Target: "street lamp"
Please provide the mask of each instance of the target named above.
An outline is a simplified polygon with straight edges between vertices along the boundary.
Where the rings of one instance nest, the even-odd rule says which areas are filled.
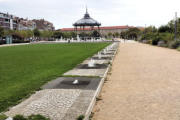
[[[174,39],[177,40],[177,12],[175,12],[175,35]]]

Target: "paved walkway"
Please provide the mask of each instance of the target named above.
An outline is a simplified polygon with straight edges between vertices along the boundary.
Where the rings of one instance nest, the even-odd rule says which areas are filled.
[[[112,75],[108,76],[108,80],[105,84],[101,93],[102,100],[99,101],[94,109],[95,113],[93,120],[180,120],[180,52],[174,50],[163,48],[137,43],[121,43],[118,53],[113,64],[112,71]]]
[[[8,44],[0,45],[0,47],[2,47],[13,46],[22,45],[27,45],[31,43],[19,43],[17,44]]]

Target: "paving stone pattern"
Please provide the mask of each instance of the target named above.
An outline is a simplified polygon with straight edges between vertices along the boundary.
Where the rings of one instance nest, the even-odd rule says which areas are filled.
[[[33,95],[28,99],[18,105],[14,107],[8,112],[6,114],[10,116],[13,116],[17,114],[22,114],[26,116],[28,116],[32,114],[40,114],[50,118],[52,120],[61,120],[65,115],[65,114],[67,111],[72,105],[76,99],[77,99],[81,92],[82,91],[78,89],[74,90],[76,89],[70,90],[72,89],[46,89],[48,90],[44,90],[36,92],[37,93]]]

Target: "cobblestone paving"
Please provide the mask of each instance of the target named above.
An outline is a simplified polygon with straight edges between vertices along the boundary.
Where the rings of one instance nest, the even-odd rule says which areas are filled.
[[[85,115],[85,114],[87,110],[94,95],[95,91],[96,90],[83,90],[80,95],[77,99],[73,104],[71,107],[71,109],[68,109],[67,113],[66,114],[62,120],[76,120],[77,117],[81,115]]]
[[[44,90],[37,92],[28,99],[18,105],[14,107],[9,111],[6,114],[10,116],[13,116],[17,114],[22,114],[26,116],[33,114],[40,114],[50,118],[53,120],[61,120],[65,115],[67,111],[72,105],[76,99],[77,99],[81,92],[81,90],[77,90],[65,89],[67,90],[61,89],[50,89],[52,90],[46,89],[48,90]]]

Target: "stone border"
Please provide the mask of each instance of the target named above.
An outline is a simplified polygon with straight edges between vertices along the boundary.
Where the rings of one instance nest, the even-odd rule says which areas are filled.
[[[25,45],[29,45],[31,43],[19,43],[17,44],[6,44],[0,45],[0,47],[5,47],[14,46]]]
[[[96,99],[99,95],[102,89],[104,82],[104,81],[106,78],[108,73],[111,66],[110,64],[109,64],[107,69],[105,73],[104,74],[104,75],[101,80],[97,89],[94,95],[88,108],[85,114],[85,119],[83,120],[89,120],[89,116],[90,116],[94,106],[96,102]],[[119,47],[120,42],[119,44],[118,42],[118,47],[117,47],[113,57],[111,61],[111,64],[113,62],[115,57],[117,53],[117,51]]]

